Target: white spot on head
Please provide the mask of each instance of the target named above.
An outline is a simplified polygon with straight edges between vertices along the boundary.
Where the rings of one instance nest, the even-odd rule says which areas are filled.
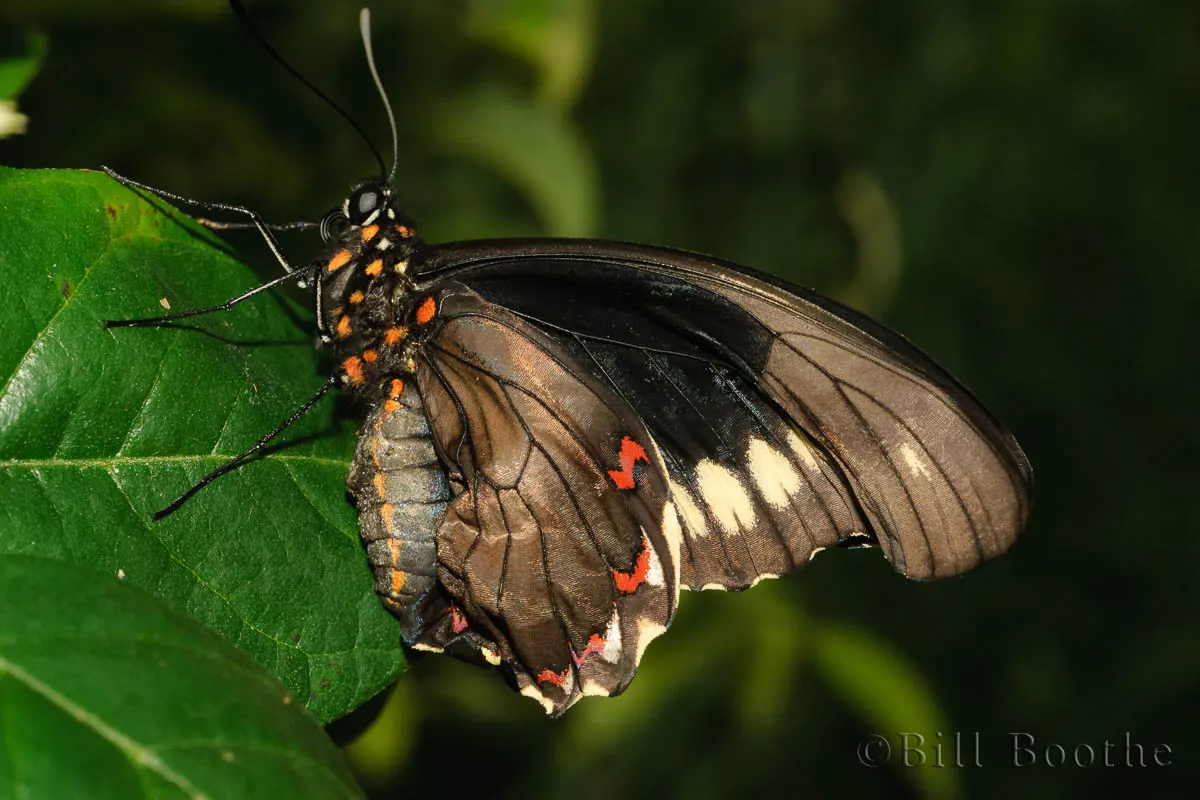
[[[670,486],[672,496],[687,528],[693,537],[700,538],[707,536],[709,532],[706,519],[689,491],[677,483],[671,481]]]
[[[390,206],[387,210],[387,215],[389,219],[394,220],[395,218],[395,213],[394,211]]]
[[[908,442],[904,442],[899,449],[899,453],[906,466],[911,470],[914,475],[919,475],[927,479],[930,479],[930,472],[918,453],[912,448]]]
[[[706,458],[696,466],[697,481],[702,498],[722,528],[727,532],[733,532],[741,528],[749,529],[756,523],[755,509],[750,497],[735,474],[730,470]]]
[[[812,450],[802,437],[794,430],[790,430],[787,437],[788,442],[792,449],[804,462],[808,468],[814,471],[820,471],[820,464]]]
[[[800,486],[801,477],[787,457],[760,438],[755,438],[750,443],[747,454],[749,472],[765,500],[774,506],[782,508],[789,504],[789,498],[796,493]]]

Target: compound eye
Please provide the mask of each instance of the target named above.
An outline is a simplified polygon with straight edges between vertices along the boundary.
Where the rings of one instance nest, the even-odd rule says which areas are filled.
[[[349,203],[349,216],[351,224],[362,225],[378,209],[380,202],[380,192],[374,188],[366,187],[355,192],[351,195]]]

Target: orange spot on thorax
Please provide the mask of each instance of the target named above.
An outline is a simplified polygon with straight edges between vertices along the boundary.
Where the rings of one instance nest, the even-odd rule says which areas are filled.
[[[351,356],[344,360],[342,365],[343,371],[352,384],[361,384],[364,378],[361,361],[358,356]]]
[[[433,297],[427,297],[421,304],[418,309],[416,315],[416,321],[422,325],[426,324],[432,320],[436,313],[436,303]]]
[[[349,250],[341,250],[331,258],[327,266],[327,270],[331,273],[336,271],[350,261],[352,255]]]
[[[346,338],[350,336],[352,332],[352,327],[349,318],[345,316],[342,316],[337,323],[335,330],[336,335],[340,338]]]
[[[374,224],[363,228],[362,231],[362,239],[364,242],[368,242],[378,234],[380,225]]]
[[[375,259],[366,267],[365,272],[368,275],[374,277],[379,275],[382,273],[383,265],[382,259]]]

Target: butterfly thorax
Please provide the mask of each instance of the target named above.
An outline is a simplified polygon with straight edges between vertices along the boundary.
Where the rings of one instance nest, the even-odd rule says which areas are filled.
[[[408,266],[421,244],[410,221],[394,206],[391,187],[376,180],[358,184],[340,209],[329,214],[321,227],[327,233],[335,224],[342,228],[334,235],[325,234],[333,246],[320,263],[316,287],[320,337],[324,345],[332,347],[340,386],[371,401],[400,395],[403,377],[412,373],[413,336],[408,321],[416,312]]]

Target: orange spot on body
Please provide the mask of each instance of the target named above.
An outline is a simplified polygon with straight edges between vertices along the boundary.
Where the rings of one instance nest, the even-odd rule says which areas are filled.
[[[407,336],[407,329],[400,326],[392,326],[385,331],[385,343],[388,345],[395,345]]]
[[[373,482],[377,493],[381,500],[385,498],[386,484],[386,477],[384,473],[380,472],[375,475]]]
[[[455,634],[461,633],[468,628],[469,624],[466,616],[456,605],[450,604],[449,608],[451,617],[452,629]]]
[[[392,414],[397,412],[404,406],[395,400],[389,399],[384,404],[384,408],[387,413]]]
[[[372,349],[367,349],[362,353],[362,357],[365,362],[370,363],[374,363],[377,359],[378,355],[376,350]]]
[[[406,573],[400,570],[393,570],[391,574],[391,591],[395,594],[400,594],[405,583]]]
[[[391,558],[391,565],[396,568],[398,565],[401,553],[401,545],[399,540],[395,539],[388,539],[387,542],[388,547]]]
[[[380,508],[380,511],[386,531],[393,532],[395,528],[394,517],[394,508],[392,504],[388,503],[383,503]]]
[[[364,378],[361,361],[357,356],[351,356],[344,360],[342,366],[343,371],[352,385],[362,384]]]
[[[635,488],[634,465],[638,460],[650,463],[643,447],[628,436],[624,436],[622,440],[618,458],[620,466],[620,470],[609,470],[608,473],[614,484],[619,490],[631,490]]]
[[[402,394],[404,389],[404,382],[400,379],[392,379],[389,385],[389,397],[393,399],[399,398]]]
[[[545,683],[549,683],[561,688],[566,680],[568,674],[569,668],[560,673],[556,673],[548,669],[544,669],[537,677],[538,684]]]
[[[404,225],[397,225],[396,229],[400,236],[405,239],[412,238],[415,234],[412,228]]]
[[[327,266],[327,270],[331,273],[335,272],[349,262],[352,257],[350,250],[341,250],[331,258]]]
[[[627,594],[635,591],[647,578],[650,567],[650,544],[647,538],[643,534],[642,543],[642,548],[635,561],[632,571],[627,573],[616,570],[613,571],[614,584],[619,591]]]
[[[366,274],[373,277],[380,275],[382,273],[383,265],[382,259],[376,259],[369,264],[365,270]]]
[[[432,320],[436,313],[436,303],[433,297],[427,297],[421,304],[418,309],[416,315],[416,321],[422,325],[426,324]]]
[[[335,328],[336,335],[340,338],[346,338],[350,336],[352,332],[352,327],[349,318],[343,315],[339,320]]]
[[[361,232],[363,241],[368,242],[377,235],[379,231],[379,227],[376,223],[363,228]]]
[[[349,303],[353,304],[357,304],[361,303],[364,299],[364,293],[360,290],[354,290],[349,297]]]

